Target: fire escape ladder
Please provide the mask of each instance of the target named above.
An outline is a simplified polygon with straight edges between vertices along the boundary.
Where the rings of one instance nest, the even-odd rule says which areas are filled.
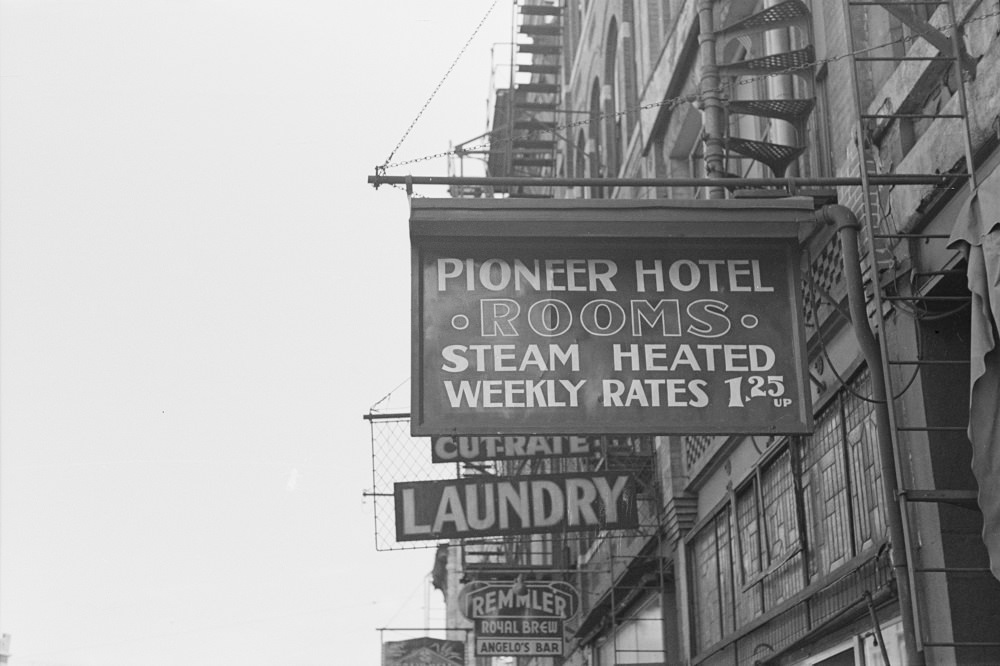
[[[989,567],[926,566],[921,562],[912,519],[915,504],[949,505],[977,511],[976,491],[969,489],[909,488],[901,464],[903,459],[912,459],[905,450],[910,441],[947,442],[947,437],[965,433],[966,424],[935,424],[906,422],[899,400],[912,379],[936,365],[968,365],[967,359],[901,358],[885,336],[887,314],[895,309],[930,312],[962,307],[969,299],[968,294],[944,295],[928,293],[947,275],[965,273],[954,269],[914,272],[908,293],[899,293],[893,267],[896,261],[895,245],[907,241],[927,248],[929,244],[947,242],[948,234],[898,233],[888,227],[882,203],[890,193],[871,183],[871,177],[880,174],[876,144],[891,130],[906,123],[923,123],[917,133],[929,130],[932,123],[958,123],[955,132],[964,138],[964,154],[949,172],[944,188],[959,189],[968,181],[970,189],[976,187],[965,83],[975,75],[975,64],[965,51],[961,27],[951,0],[907,1],[844,0],[852,67],[853,97],[858,124],[855,136],[861,180],[861,251],[867,254],[866,276],[869,319],[877,334],[889,403],[890,430],[899,486],[899,504],[903,519],[904,542],[913,616],[924,619],[927,599],[922,596],[929,575],[940,574],[967,586],[970,576],[991,577]],[[909,93],[915,99],[883,100],[878,108],[864,96],[865,77],[858,69],[883,63],[897,64],[892,76],[908,76],[914,90],[942,81],[954,81],[957,111],[923,110],[924,97]],[[862,17],[859,13],[885,11],[914,33],[893,49],[890,45],[874,51],[855,32],[863,25],[870,25],[872,14]],[[930,649],[936,660],[954,658],[954,653],[938,652],[934,649],[1000,648],[1000,641],[933,640],[933,629],[915,620],[915,640],[919,651]],[[913,476],[932,478],[926,471],[914,470]],[[948,36],[931,22],[949,27]],[[953,256],[945,265],[958,263]]]
[[[715,33],[716,43],[730,58],[720,57],[718,70],[724,92],[724,107],[727,114],[729,131],[723,142],[728,159],[744,157],[763,164],[777,177],[782,177],[806,150],[803,140],[804,130],[815,104],[812,93],[815,56],[810,37],[810,11],[802,0],[786,0],[728,24]],[[766,81],[781,76],[787,89],[777,94],[769,85],[753,86],[758,79]],[[751,116],[762,119],[750,129],[747,122],[739,122],[737,116]],[[748,95],[746,91],[766,88],[773,98]],[[779,125],[791,128],[791,132],[775,138],[773,130]],[[801,48],[790,49],[793,34],[800,35]],[[733,176],[745,175],[746,168],[728,166],[727,171],[737,168],[744,173],[727,173],[722,175]],[[776,42],[770,38],[780,29],[786,37]],[[730,47],[735,39],[744,47],[742,51]],[[763,56],[749,57],[754,51],[767,53]],[[773,52],[775,48],[788,50]]]
[[[551,177],[556,175],[557,157],[556,113],[561,99],[561,86],[560,82],[563,26],[561,5],[544,3],[537,0],[522,0],[516,6],[517,15],[516,42],[513,47],[510,90],[507,138],[505,149],[508,157],[504,176],[522,176]],[[507,190],[509,197],[528,198],[552,198],[551,190],[518,185]]]

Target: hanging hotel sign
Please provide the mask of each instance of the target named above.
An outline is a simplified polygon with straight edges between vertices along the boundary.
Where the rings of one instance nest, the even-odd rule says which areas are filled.
[[[415,435],[535,434],[586,433],[713,434],[736,433],[753,434],[806,433],[812,426],[804,359],[798,236],[801,222],[813,219],[811,198],[749,201],[607,200],[517,200],[413,199],[410,223],[413,263],[413,400],[410,431]]]
[[[599,529],[627,529],[638,527],[636,481],[629,473],[593,473],[534,475],[511,479],[483,477],[434,481],[399,482],[394,484],[396,541],[428,540]]]
[[[516,585],[512,582],[493,582],[477,581],[464,586],[459,596],[459,606],[463,614],[474,622],[475,656],[561,656],[564,652],[565,621],[577,613],[580,605],[579,595],[575,587],[562,581],[526,581]]]

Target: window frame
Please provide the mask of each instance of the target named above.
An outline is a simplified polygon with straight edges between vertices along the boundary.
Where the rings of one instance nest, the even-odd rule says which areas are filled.
[[[828,579],[864,554],[877,552],[886,541],[878,536],[885,527],[886,507],[881,493],[854,491],[880,483],[876,442],[871,431],[875,413],[864,389],[871,381],[871,373],[862,364],[847,382],[817,409],[817,428],[811,436],[781,438],[771,442],[743,478],[728,487],[727,492],[684,536],[684,547],[688,562],[690,636],[693,654],[699,654],[735,634],[750,622],[746,610],[756,617],[780,607],[785,601],[807,591],[812,584]],[[774,552],[768,510],[780,503],[765,504],[764,477],[770,470],[792,477],[789,486],[777,497],[790,497],[795,506],[784,508],[784,519],[793,521],[795,533],[781,553]],[[746,568],[740,505],[748,496],[752,498],[758,553],[757,571]],[[828,526],[823,519],[823,502],[839,501],[839,495],[848,506],[843,525]],[[821,462],[830,456],[841,467],[836,486],[822,486],[830,480],[822,477]],[[824,549],[835,540],[844,540],[845,552],[832,559]],[[859,508],[873,502],[870,519],[858,519]],[[719,536],[720,519],[726,519],[727,543],[723,544]],[[773,467],[788,455],[787,469],[778,470]],[[797,556],[801,556],[798,565],[788,565]],[[714,602],[701,597],[714,594]],[[711,572],[711,585],[704,573]]]

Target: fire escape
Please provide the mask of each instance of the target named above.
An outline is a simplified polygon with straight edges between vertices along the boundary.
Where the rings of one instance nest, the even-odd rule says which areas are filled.
[[[509,87],[496,90],[488,164],[488,175],[502,177],[551,177],[557,174],[557,110],[560,98],[560,64],[562,49],[562,8],[557,0],[524,0],[515,6],[515,39],[511,47],[511,62]],[[553,196],[550,188],[531,186],[498,186],[494,191],[521,198],[548,198]]]
[[[813,93],[813,63],[815,59],[810,32],[810,12],[801,0],[787,0],[745,17],[734,20],[716,33],[716,43],[731,52],[729,62],[720,57],[719,80],[732,82],[729,86],[723,84],[724,91],[735,92],[759,79],[767,83],[765,97],[743,98],[730,94],[725,104],[728,132],[724,139],[727,160],[748,158],[766,166],[774,177],[781,178],[805,151],[805,128],[815,104]],[[751,116],[765,120],[757,132],[764,140],[738,136],[748,125],[740,121],[739,116]],[[765,55],[758,57],[745,57],[762,44]],[[743,50],[726,48],[734,40],[749,47]],[[796,37],[802,48],[791,49],[791,37]],[[775,31],[784,28],[784,37],[775,37]],[[745,173],[726,173],[727,176],[743,176]]]

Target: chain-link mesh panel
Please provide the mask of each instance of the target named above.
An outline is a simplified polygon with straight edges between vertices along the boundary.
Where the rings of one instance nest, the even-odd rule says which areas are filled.
[[[410,414],[370,414],[365,417],[371,425],[372,469],[372,495],[374,511],[375,543],[377,551],[399,550],[435,547],[440,542],[432,541],[399,543],[395,537],[395,511],[392,485],[397,482],[445,480],[457,478],[458,469],[456,464],[435,464],[431,462],[431,438],[410,436]]]
[[[370,422],[372,437],[372,492],[376,551],[426,548],[433,547],[445,540],[398,542],[395,537],[394,483],[405,481],[430,481],[482,476],[494,478],[519,478],[536,474],[608,471],[628,471],[636,476],[640,525],[636,529],[624,530],[611,535],[600,529],[581,532],[470,538],[461,540],[463,564],[472,568],[509,565],[554,567],[564,563],[563,547],[575,541],[589,542],[599,536],[631,541],[639,537],[647,537],[658,527],[655,458],[652,453],[652,437],[603,437],[601,449],[588,458],[491,461],[468,462],[459,464],[431,462],[431,441],[429,437],[413,437],[409,435],[410,417],[406,413],[372,414],[365,417]],[[579,546],[573,550],[587,550]]]

